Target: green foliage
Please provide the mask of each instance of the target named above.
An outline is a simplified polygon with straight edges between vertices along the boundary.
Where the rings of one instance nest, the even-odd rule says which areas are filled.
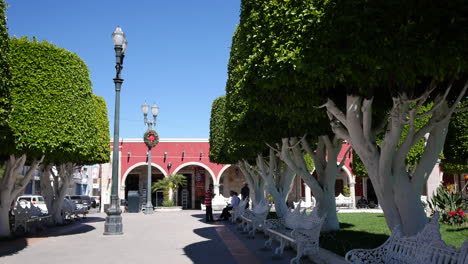
[[[95,126],[94,132],[92,135],[95,139],[96,144],[91,153],[91,156],[84,162],[89,164],[106,163],[110,161],[110,143],[110,136],[108,115],[106,102],[103,98],[99,96],[93,95],[93,99],[94,103],[95,111],[94,115],[96,119],[95,118],[94,128]]]
[[[88,68],[84,62],[75,54],[55,46],[47,42],[39,42],[34,39],[10,39],[10,47],[12,71],[12,110],[9,123],[13,133],[16,150],[21,153],[28,153],[29,157],[39,156],[45,154],[48,162],[62,163],[67,162],[81,163],[84,157],[90,157],[97,144],[95,139],[92,135],[96,134],[95,104],[93,100]]]
[[[357,177],[368,177],[368,173],[362,161],[357,153],[353,150],[352,159],[352,173]]]
[[[0,0],[0,156],[7,154],[11,146],[10,130],[8,125],[9,115],[11,109],[10,100],[10,89],[11,69],[10,64],[9,45],[9,41],[8,30],[6,24],[6,6],[4,1]]]
[[[227,125],[226,116],[226,97],[224,96],[218,98],[213,102],[210,121],[210,136],[209,140],[210,144],[210,152],[209,157],[211,162],[222,164],[232,164],[244,159],[249,161],[254,160],[259,149],[266,147],[261,141],[249,144],[245,144],[233,139],[234,135]]]
[[[450,122],[447,136],[446,141],[444,147],[444,158],[442,161],[442,168],[445,173],[457,174],[468,173],[468,110],[463,112],[455,113],[452,117]],[[468,107],[468,100],[466,100],[460,104],[460,108],[463,107]]]
[[[306,164],[307,168],[309,172],[313,172],[315,168],[315,166],[314,162],[312,158],[309,154],[305,153],[307,154],[304,154],[304,160]]]
[[[343,196],[348,197],[350,197],[350,188],[348,186],[344,186],[342,191],[343,195]]]
[[[170,189],[177,190],[177,189],[179,185],[183,186],[187,186],[187,181],[185,177],[181,174],[171,174],[164,178],[163,178],[152,184],[152,191],[155,192],[158,190],[162,190],[164,193],[164,200],[167,201],[172,199],[169,199],[169,195]]]
[[[429,203],[430,208],[434,212],[440,212],[440,221],[447,224],[452,225],[460,225],[467,221],[468,219],[464,214],[462,210],[464,205],[463,200],[462,193],[456,191],[455,185],[451,185],[445,186],[442,185],[437,188],[436,192]]]
[[[162,206],[165,207],[171,207],[175,206],[174,201],[172,200],[165,200],[162,202]]]

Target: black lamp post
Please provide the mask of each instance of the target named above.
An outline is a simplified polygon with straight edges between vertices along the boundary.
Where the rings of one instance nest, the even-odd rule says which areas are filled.
[[[123,67],[124,55],[127,46],[127,42],[125,38],[125,35],[120,27],[118,26],[112,35],[116,57],[116,77],[112,80],[114,80],[116,94],[115,99],[114,131],[113,143],[112,174],[111,201],[110,206],[106,212],[107,216],[105,220],[105,224],[104,235],[119,235],[123,234],[123,229],[121,213],[118,194],[119,168],[119,148],[118,144],[119,140],[119,124],[120,102],[120,92],[123,81],[120,74]]]
[[[153,207],[151,199],[151,179],[152,174],[151,163],[152,162],[151,151],[152,147],[148,145],[148,165],[147,186],[147,199],[145,209],[145,214],[153,214]],[[151,130],[153,125],[156,125],[156,119],[159,112],[159,107],[155,104],[151,107],[151,111],[153,116],[153,120],[148,120],[147,116],[149,109],[149,105],[145,102],[142,106],[142,111],[144,115],[144,123],[148,126],[148,130]]]

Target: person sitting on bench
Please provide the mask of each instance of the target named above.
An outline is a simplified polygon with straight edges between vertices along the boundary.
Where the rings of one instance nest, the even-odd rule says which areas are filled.
[[[239,206],[239,202],[238,193],[234,191],[230,191],[231,198],[231,202],[224,208],[220,216],[219,221],[224,220],[228,220],[231,215],[229,211],[230,211],[234,208],[238,207]]]

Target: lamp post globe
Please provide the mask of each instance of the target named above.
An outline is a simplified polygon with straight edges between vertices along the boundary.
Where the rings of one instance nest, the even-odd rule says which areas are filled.
[[[121,77],[121,72],[123,68],[124,54],[128,43],[125,37],[125,35],[121,28],[118,26],[112,34],[112,38],[116,57],[116,75],[114,79],[115,91],[116,92],[115,101],[114,128],[113,143],[112,166],[111,205],[106,212],[107,215],[105,220],[104,235],[119,235],[123,234],[123,227],[118,194],[119,168],[119,148],[118,144],[119,140],[119,125],[120,103],[120,93],[123,80]]]

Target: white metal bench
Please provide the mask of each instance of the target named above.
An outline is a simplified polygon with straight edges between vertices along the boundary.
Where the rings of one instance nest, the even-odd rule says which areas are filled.
[[[257,230],[263,230],[264,223],[269,212],[271,207],[266,199],[261,200],[261,201],[254,205],[252,211],[245,210],[243,215],[241,217],[243,227],[244,226],[243,230],[249,234],[249,236],[254,237]]]
[[[354,249],[348,252],[345,257],[346,261],[350,263],[381,264],[379,263],[392,264],[396,263],[411,264],[468,264],[468,241],[467,239],[459,249],[448,245],[441,239],[440,228],[438,220],[440,214],[436,213],[430,223],[427,224],[421,232],[416,235],[408,237],[403,236],[399,226],[395,227],[389,239],[384,244],[377,248],[373,249]]]
[[[349,208],[353,206],[353,201],[351,197],[347,197],[340,193],[335,199],[336,205],[336,207],[344,207]]]
[[[297,256],[290,260],[290,263],[299,263],[301,257],[305,254],[314,255],[318,255],[319,249],[319,239],[321,227],[325,218],[325,217],[318,217],[318,210],[314,210],[311,214],[307,215],[305,210],[301,213],[299,205],[293,213],[289,213],[284,219],[275,219],[265,221],[265,225],[264,232],[269,235],[269,239],[265,242],[265,246],[270,247],[273,239],[279,240],[280,246],[275,249],[275,254],[282,254],[286,245],[296,245]]]
[[[14,217],[13,227],[12,231],[15,233],[27,233],[35,230],[36,229],[45,227],[49,223],[51,219],[51,215],[44,215],[39,208],[35,206],[30,203],[24,203],[20,201],[13,209],[13,213]]]

